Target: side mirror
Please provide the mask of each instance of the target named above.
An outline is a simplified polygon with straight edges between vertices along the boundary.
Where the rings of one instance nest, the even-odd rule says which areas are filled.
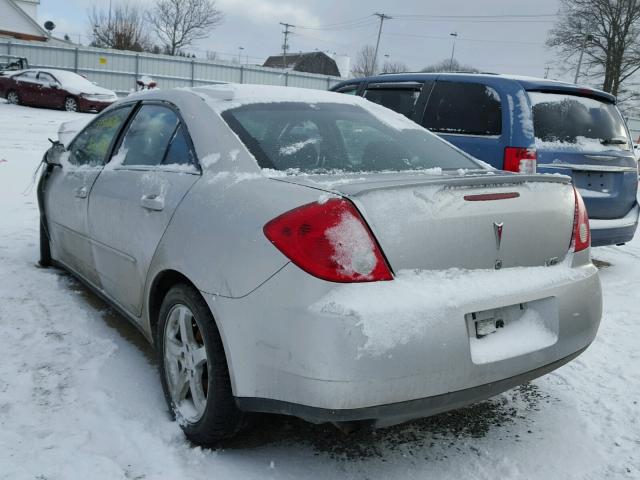
[[[48,87],[53,89],[57,89],[59,88],[59,84],[56,82],[49,82],[48,85]]]
[[[62,154],[67,151],[66,150],[65,146],[60,142],[49,139],[52,145],[46,153],[45,156],[45,161],[47,165],[62,166],[61,159]]]

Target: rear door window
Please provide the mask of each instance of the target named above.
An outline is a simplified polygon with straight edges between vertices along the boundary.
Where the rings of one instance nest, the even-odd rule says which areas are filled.
[[[161,164],[163,160],[169,144],[173,138],[179,124],[178,116],[174,111],[167,107],[159,105],[143,105],[137,113],[129,127],[114,158],[115,162],[127,166],[152,166]]]
[[[354,95],[356,95],[359,85],[360,84],[357,84],[353,85],[349,85],[336,90],[339,93]]]
[[[179,125],[170,144],[162,164],[165,165],[182,165],[184,166],[191,165],[195,167],[196,163],[194,154],[191,148],[190,142],[186,134],[184,125]]]
[[[412,83],[407,85],[389,84],[380,83],[367,86],[363,96],[368,100],[400,113],[408,117],[412,117],[414,110],[422,88],[422,84],[418,84]]]
[[[437,81],[428,102],[422,125],[432,131],[437,133],[488,136],[499,136],[502,131],[502,106],[500,96],[496,90],[488,86],[478,83]]]
[[[616,149],[631,150],[631,145],[624,122],[619,112],[614,104],[591,98],[557,93],[529,92],[533,111],[534,131],[538,148],[555,148],[576,150],[588,150],[592,151]]]

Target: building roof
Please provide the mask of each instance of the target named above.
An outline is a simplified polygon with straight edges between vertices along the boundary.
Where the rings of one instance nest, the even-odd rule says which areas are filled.
[[[0,0],[0,11],[7,12],[0,21],[0,35],[8,36],[23,40],[35,40],[46,41],[48,38],[48,33],[24,10],[12,0]],[[13,17],[8,16],[9,12],[13,14]]]
[[[276,55],[268,57],[262,66],[276,68],[286,68],[303,72],[324,74],[327,75],[340,76],[340,72],[334,59],[333,59],[323,52],[317,51],[313,52],[303,52],[295,54],[286,54],[286,66],[284,55]]]

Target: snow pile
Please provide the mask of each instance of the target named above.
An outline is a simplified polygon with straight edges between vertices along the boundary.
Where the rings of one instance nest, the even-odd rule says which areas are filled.
[[[352,214],[347,212],[343,214],[338,224],[326,231],[326,235],[336,254],[331,258],[341,267],[341,273],[348,275],[357,275],[365,278],[369,278],[377,263],[377,259],[374,252],[375,246],[362,222]]]
[[[614,150],[620,150],[621,146],[626,148],[626,145],[606,145],[602,144],[601,140],[582,136],[576,136],[575,142],[561,141],[545,141],[536,137],[536,148],[539,150],[547,150],[563,152],[563,151],[572,152],[585,152],[589,153],[602,152]]]
[[[593,274],[593,269],[571,269],[570,258],[563,263],[549,267],[522,267],[499,270],[475,270],[453,269],[435,271],[407,270],[398,272],[394,281],[339,285],[310,308],[314,311],[328,315],[353,317],[367,340],[359,349],[359,355],[382,355],[413,340],[418,341],[441,322],[457,318],[463,321],[469,305],[501,298],[508,294],[522,294],[535,289],[544,289],[563,284]]]

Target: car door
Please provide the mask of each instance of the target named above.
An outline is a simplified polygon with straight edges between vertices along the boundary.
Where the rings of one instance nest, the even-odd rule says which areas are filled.
[[[156,249],[177,207],[193,184],[201,177],[188,133],[176,110],[166,104],[147,102],[138,109],[122,137],[109,164],[100,175],[91,191],[88,218],[91,237],[93,241],[93,253],[100,280],[106,294],[122,308],[138,317],[142,308],[142,296],[148,269]]]
[[[125,106],[106,113],[97,118],[75,138],[63,156],[62,165],[54,167],[46,181],[43,192],[44,206],[51,239],[52,257],[82,276],[96,286],[100,286],[93,259],[93,251],[88,234],[87,213],[87,204],[90,191],[101,171],[113,143],[131,111],[131,106]]]
[[[59,92],[59,85],[55,78],[50,74],[46,72],[39,72],[37,78],[37,86],[38,90],[37,95],[38,96],[37,103],[38,105],[46,107],[58,107],[63,103],[58,100]]]
[[[438,78],[429,97],[421,124],[430,130],[473,156],[482,160],[498,168],[502,168],[505,143],[503,139],[503,111],[501,98],[497,90],[490,86],[478,82],[442,80]]]
[[[32,105],[37,105],[39,90],[38,91],[37,72],[29,70],[12,78],[16,81],[16,87],[21,103]]]

